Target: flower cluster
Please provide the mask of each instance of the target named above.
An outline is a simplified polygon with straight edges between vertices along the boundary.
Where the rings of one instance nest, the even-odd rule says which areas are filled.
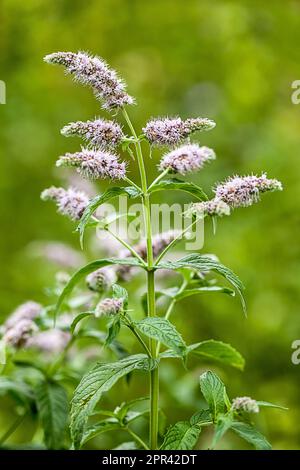
[[[254,399],[252,399],[249,397],[238,397],[233,400],[232,405],[232,410],[239,412],[240,411],[250,413],[258,413],[259,411],[259,407],[257,403]]]
[[[200,170],[207,163],[215,159],[216,158],[215,153],[213,150],[205,146],[200,147],[196,144],[189,144],[180,147],[164,155],[160,163],[159,168],[160,170],[164,170],[168,169],[172,173],[178,173],[184,175],[190,172],[194,172]]]
[[[84,177],[91,179],[105,178],[116,179],[124,179],[126,172],[126,166],[125,162],[118,162],[118,156],[109,152],[101,150],[87,149],[83,148],[80,152],[72,153],[67,153],[59,158],[57,162],[57,166],[73,167],[77,168],[77,171]]]
[[[66,68],[66,72],[72,74],[76,82],[90,86],[93,90],[97,98],[104,100],[103,108],[109,110],[122,107],[134,103],[134,99],[126,93],[126,84],[119,78],[114,70],[110,69],[103,59],[96,56],[92,56],[82,52],[75,53],[71,52],[57,52],[45,56],[44,60],[48,63],[61,65]]]
[[[223,200],[216,198],[210,200],[192,204],[189,213],[193,214],[200,218],[204,218],[206,216],[218,216],[220,217],[226,215],[230,215],[230,207]]]
[[[110,267],[105,267],[97,270],[89,274],[86,278],[86,282],[89,289],[93,291],[101,293],[108,290],[117,279],[116,274],[114,268]]]
[[[53,201],[57,204],[58,212],[69,217],[71,220],[78,221],[81,217],[83,213],[89,202],[89,198],[87,197],[85,193],[76,190],[72,188],[68,188],[66,191],[64,188],[56,187],[53,186],[49,188],[44,190],[41,195],[41,199],[44,201]]]
[[[4,328],[6,331],[14,327],[19,324],[23,320],[33,320],[40,315],[42,311],[42,307],[40,304],[33,301],[27,301],[16,308],[10,315],[4,324]]]
[[[117,314],[122,310],[123,306],[123,301],[122,299],[112,298],[106,298],[99,302],[96,307],[95,311],[95,315],[96,317],[109,316],[113,316]]]
[[[47,353],[58,353],[63,351],[67,345],[71,338],[70,333],[57,329],[49,329],[51,330],[43,331],[39,332],[28,339],[25,344],[26,348],[34,348]]]
[[[82,121],[72,122],[62,128],[61,134],[67,137],[74,136],[81,137],[85,141],[91,145],[95,147],[110,147],[117,146],[121,141],[124,136],[121,126],[115,122],[102,119],[96,119],[92,121],[91,120],[84,122]]]
[[[28,318],[23,318],[17,322],[15,325],[7,330],[4,335],[3,338],[5,342],[16,348],[19,348],[25,345],[30,337],[37,328],[36,324],[32,320]]]
[[[282,190],[282,186],[281,182],[275,179],[268,179],[265,173],[260,176],[251,175],[242,177],[240,176],[235,176],[230,178],[226,181],[216,186],[214,192],[217,198],[223,201],[233,208],[249,206],[258,201],[260,194],[269,191]]]
[[[156,145],[176,145],[195,131],[205,131],[213,129],[215,126],[215,122],[206,118],[194,118],[183,120],[178,117],[169,119],[171,118],[154,119],[148,122],[146,126],[143,129],[144,134],[150,143]]]

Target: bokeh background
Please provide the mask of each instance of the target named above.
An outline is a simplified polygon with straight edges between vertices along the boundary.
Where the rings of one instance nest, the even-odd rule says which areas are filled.
[[[204,251],[215,254],[238,274],[245,283],[249,317],[244,319],[238,300],[221,296],[195,297],[181,302],[174,317],[188,343],[213,337],[232,344],[245,355],[247,363],[244,373],[224,368],[215,368],[226,382],[230,396],[247,395],[285,405],[290,411],[265,410],[258,418],[259,425],[276,449],[300,449],[300,367],[291,363],[291,343],[300,337],[299,187],[300,107],[291,103],[292,82],[300,78],[300,1],[154,0],[150,2],[138,0],[59,0],[2,0],[0,8],[0,77],[7,85],[7,105],[1,105],[0,148],[2,153],[0,178],[1,226],[0,314],[3,319],[18,303],[31,298],[43,303],[47,301],[45,288],[52,283],[56,268],[32,254],[33,241],[60,240],[79,250],[79,241],[70,222],[56,214],[53,206],[41,202],[39,196],[42,188],[63,181],[53,166],[57,156],[79,147],[79,141],[63,138],[58,131],[68,121],[83,120],[103,114],[90,91],[75,84],[57,67],[51,67],[43,62],[43,55],[58,50],[86,50],[102,56],[127,80],[130,94],[137,96],[138,106],[130,111],[139,130],[150,117],[159,115],[204,116],[214,119],[218,125],[213,132],[199,135],[200,142],[216,149],[218,160],[193,179],[208,191],[214,182],[234,173],[268,172],[268,176],[282,179],[284,192],[265,196],[260,204],[239,211],[219,222],[216,237],[207,226]],[[162,368],[162,405],[169,420],[174,421],[190,416],[201,400],[198,384],[199,373],[206,364],[195,363],[186,374],[180,364],[169,362]],[[229,433],[220,447],[244,448],[241,442]],[[123,393],[126,397],[136,396],[141,386],[137,377]],[[100,446],[116,445],[121,437],[115,434],[100,439]],[[155,176],[158,153],[146,162],[149,177]],[[24,442],[26,430],[20,429],[15,442]],[[173,193],[172,201],[188,202],[181,194]],[[95,245],[92,253],[87,253],[87,260],[95,255]],[[131,178],[135,175],[135,167],[131,165]]]

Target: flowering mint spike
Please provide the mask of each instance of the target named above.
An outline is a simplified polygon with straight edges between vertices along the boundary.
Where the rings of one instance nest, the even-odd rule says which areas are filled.
[[[26,348],[34,348],[47,353],[58,353],[64,351],[71,338],[70,333],[57,329],[53,328],[46,331],[39,332],[34,335],[27,340],[26,344]]]
[[[15,327],[20,321],[25,319],[28,320],[33,320],[41,314],[42,310],[42,306],[34,301],[27,301],[16,308],[10,315],[6,321],[4,325],[5,330]]]
[[[239,207],[244,207],[249,206],[259,201],[261,192],[262,193],[269,191],[282,190],[282,186],[281,182],[275,179],[268,179],[265,173],[260,176],[251,175],[242,177],[240,176],[235,176],[230,178],[226,181],[216,186],[214,190],[216,197],[222,200],[230,206],[234,208]]]
[[[84,177],[91,179],[105,178],[116,179],[124,179],[126,172],[126,162],[118,162],[118,156],[114,154],[101,150],[90,149],[83,148],[80,152],[72,153],[67,153],[59,158],[56,164],[58,166],[73,167],[77,168],[77,171]]]
[[[250,397],[244,396],[246,397],[237,397],[233,399],[232,406],[232,410],[237,411],[237,412],[241,411],[249,413],[258,413],[259,411],[259,407],[256,401],[256,400],[250,398]]]
[[[215,159],[216,157],[215,152],[211,149],[207,147],[203,146],[201,147],[196,144],[189,144],[180,147],[164,155],[160,163],[159,167],[161,171],[168,169],[172,173],[178,173],[184,175],[190,172],[194,172],[200,170],[207,163]]]
[[[99,302],[95,310],[95,315],[96,317],[107,316],[112,316],[116,315],[121,312],[121,311],[123,307],[123,299],[111,298],[106,298]]]
[[[106,291],[116,282],[117,278],[115,271],[112,267],[105,267],[97,270],[89,274],[86,278],[86,282],[89,289],[96,292],[102,293]]]
[[[183,120],[178,117],[176,118],[168,118],[156,119],[149,121],[143,130],[146,137],[151,144],[158,145],[175,145],[187,137],[194,132],[199,131],[205,131],[213,129],[216,125],[215,122],[206,118],[194,118]]]
[[[220,217],[226,215],[230,215],[230,206],[220,199],[214,197],[214,199],[197,203],[192,204],[188,212],[195,215],[200,218],[207,216],[205,215],[212,216],[218,216]]]
[[[44,59],[46,63],[62,65],[66,68],[66,72],[74,76],[75,81],[92,88],[97,98],[103,101],[103,108],[109,110],[122,107],[134,103],[134,99],[126,93],[126,84],[118,77],[116,72],[108,66],[102,58],[96,56],[92,56],[84,52],[72,53],[74,52],[57,52],[45,56]]]
[[[66,190],[62,188],[53,186],[49,188],[44,190],[41,195],[41,199],[44,201],[53,201],[57,204],[58,212],[69,217],[71,220],[78,221],[81,217],[83,213],[89,202],[89,199],[85,193],[76,190],[72,188],[69,188]]]
[[[67,137],[73,136],[77,136],[83,138],[83,140],[95,147],[113,147],[118,145],[121,141],[124,136],[120,125],[112,121],[101,119],[94,119],[96,120],[83,122],[83,121],[72,122],[62,128],[61,134]]]
[[[5,343],[9,344],[17,348],[24,346],[30,337],[37,328],[36,324],[30,319],[23,318],[16,324],[11,328],[6,331],[3,338]]]

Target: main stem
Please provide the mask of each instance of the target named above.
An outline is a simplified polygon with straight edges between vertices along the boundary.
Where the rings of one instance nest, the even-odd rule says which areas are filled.
[[[156,314],[155,293],[155,286],[154,271],[153,267],[154,263],[152,241],[151,213],[150,198],[148,192],[146,172],[142,152],[141,145],[130,119],[125,109],[123,111],[124,117],[135,139],[135,145],[141,181],[141,186],[143,194],[143,202],[144,220],[146,233],[147,253],[147,296],[148,316],[153,318]],[[159,387],[159,371],[158,366],[150,371],[150,434],[149,438],[150,444],[150,449],[154,450],[157,449],[158,421]],[[156,359],[157,355],[157,344],[156,340],[152,339],[150,341],[150,351],[152,359]]]

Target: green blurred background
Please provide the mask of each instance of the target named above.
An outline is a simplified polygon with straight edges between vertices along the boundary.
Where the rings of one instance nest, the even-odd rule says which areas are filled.
[[[233,269],[245,283],[249,318],[243,318],[238,300],[220,296],[194,297],[181,303],[174,316],[189,343],[212,337],[232,344],[245,355],[247,363],[244,373],[225,369],[217,369],[227,383],[230,396],[247,395],[285,405],[290,411],[265,410],[258,418],[259,424],[276,449],[300,449],[300,367],[291,363],[291,343],[300,337],[299,305],[300,301],[299,224],[300,169],[299,160],[300,133],[299,129],[300,107],[291,103],[291,83],[300,78],[300,1],[154,0],[150,1],[132,0],[59,0],[1,0],[0,47],[1,78],[7,85],[7,105],[0,105],[1,197],[1,229],[0,314],[3,319],[18,303],[31,298],[41,302],[46,302],[45,287],[51,283],[55,270],[29,254],[28,247],[34,240],[60,240],[78,248],[78,238],[71,223],[55,213],[54,207],[40,202],[39,195],[42,189],[61,180],[53,165],[57,156],[79,147],[79,141],[66,139],[59,134],[60,128],[69,121],[82,120],[103,114],[90,91],[75,84],[59,69],[43,63],[42,56],[57,50],[86,50],[104,57],[127,80],[129,93],[137,97],[138,106],[130,110],[137,127],[141,128],[150,117],[159,115],[204,116],[216,120],[217,126],[213,132],[198,136],[202,144],[213,146],[219,159],[193,180],[208,190],[214,182],[232,174],[267,171],[269,176],[283,180],[284,192],[265,196],[260,204],[244,210],[238,210],[230,217],[219,222],[216,237],[207,226],[204,252],[217,253],[221,261]],[[198,376],[205,364],[195,364],[186,374],[179,364],[169,363],[162,370],[162,404],[170,421],[189,417],[201,398],[198,389]],[[228,434],[221,447],[241,448],[242,443]],[[147,175],[155,177],[157,152],[154,159],[147,162]],[[140,386],[138,376],[124,395],[135,396]],[[117,444],[120,436],[109,436],[101,445]],[[188,202],[175,192],[172,200]],[[136,169],[131,165],[132,179]],[[16,438],[22,441],[22,433]]]

